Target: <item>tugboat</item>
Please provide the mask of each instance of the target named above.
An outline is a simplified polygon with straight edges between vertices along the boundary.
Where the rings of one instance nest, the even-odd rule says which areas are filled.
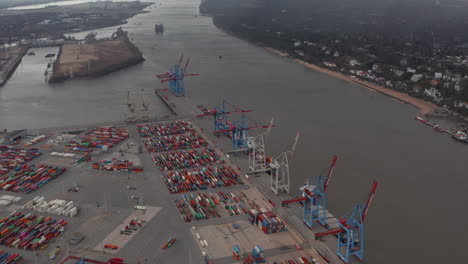
[[[419,116],[416,116],[415,118],[416,120],[421,122],[425,123],[429,120],[423,118]]]
[[[445,129],[441,127],[439,126],[441,125],[435,124],[434,123],[433,128],[438,132],[445,132]]]
[[[453,133],[453,138],[458,141],[465,143],[468,143],[468,136],[466,132],[462,131],[457,131],[454,135]]]

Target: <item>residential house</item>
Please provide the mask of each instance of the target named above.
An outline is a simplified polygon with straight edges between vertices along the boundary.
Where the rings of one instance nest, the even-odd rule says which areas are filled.
[[[411,78],[411,81],[416,82],[417,82],[422,79],[423,75],[424,74],[413,74]]]
[[[350,65],[350,66],[354,67],[355,66],[359,66],[360,64],[356,59],[352,59],[352,61],[351,59],[349,63]]]

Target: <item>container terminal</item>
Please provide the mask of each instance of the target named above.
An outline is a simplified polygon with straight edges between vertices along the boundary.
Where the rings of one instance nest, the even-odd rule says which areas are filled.
[[[373,182],[367,201],[360,201],[350,214],[337,218],[327,210],[326,195],[338,158],[334,156],[330,165],[324,164],[326,173],[320,174],[321,168],[317,169],[315,182],[307,183],[298,190],[291,190],[289,183],[289,161],[299,140],[299,134],[282,154],[269,156],[265,150],[264,140],[275,127],[273,120],[268,124],[260,124],[247,118],[250,109],[241,109],[226,101],[213,109],[195,105],[185,95],[183,80],[186,76],[199,76],[186,73],[189,60],[182,67],[182,59],[166,73],[157,76],[169,88],[155,89],[155,93],[173,112],[172,116],[150,120],[147,115],[148,108],[142,97],[140,112],[136,111],[136,105],[128,99],[126,121],[43,129],[28,129],[4,133],[0,150],[0,263],[270,263],[356,263],[364,258],[364,223],[378,182]]]

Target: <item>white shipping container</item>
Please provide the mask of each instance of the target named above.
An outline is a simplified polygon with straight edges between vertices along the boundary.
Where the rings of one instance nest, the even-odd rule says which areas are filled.
[[[70,217],[74,217],[77,213],[77,208],[75,207],[71,209],[70,213]]]
[[[12,244],[13,247],[16,247],[21,241],[21,239],[16,239],[18,240],[15,240]]]
[[[56,209],[55,212],[56,215],[62,215],[64,211],[63,209],[59,207],[59,208]]]
[[[45,237],[43,235],[40,240],[36,243],[41,244],[45,241]]]
[[[73,206],[73,201],[68,202],[65,206],[65,208],[72,208]]]

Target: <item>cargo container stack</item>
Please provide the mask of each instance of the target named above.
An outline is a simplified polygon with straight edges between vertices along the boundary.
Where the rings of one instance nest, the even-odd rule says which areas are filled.
[[[102,169],[102,170],[118,172],[127,173],[138,173],[143,172],[143,167],[139,165],[137,165],[132,162],[128,160],[122,160],[114,158],[110,160],[101,160],[98,164],[97,162],[92,164],[92,168],[98,170]]]
[[[254,225],[258,225],[258,218],[260,214],[267,213],[268,211],[267,209],[263,208],[253,208],[247,212],[249,222]]]
[[[23,199],[19,196],[5,195],[1,195],[3,196],[0,196],[0,206],[7,206],[11,204],[12,203],[16,203]]]
[[[31,139],[23,145],[26,147],[28,147],[38,143],[46,138],[46,136],[44,135],[41,135],[37,136]]]
[[[254,247],[252,251],[252,256],[256,264],[257,263],[261,263],[265,262],[265,259],[263,254],[263,250],[261,246],[258,245]]]
[[[92,157],[91,158],[90,152],[87,152],[74,163],[76,164],[81,164],[81,163],[90,161]]]
[[[128,133],[125,128],[103,127],[98,127],[94,130],[91,130],[85,133],[84,135],[78,136],[65,143],[65,146],[71,148],[75,151],[91,152],[94,149],[103,149],[103,150],[111,148],[128,138]]]
[[[69,201],[57,199],[47,202],[43,196],[38,196],[33,199],[22,206],[22,209],[31,210],[42,213],[46,213],[56,215],[62,216],[73,217],[77,215],[78,211],[78,207],[74,205],[73,201]]]
[[[175,199],[176,206],[177,206],[185,221],[189,222],[193,220],[199,220],[208,219],[211,217],[221,217],[220,213],[217,211],[216,207],[220,202],[213,195],[201,193],[197,195],[189,194],[183,194],[181,199]]]
[[[224,161],[219,154],[217,154],[215,150],[207,148],[208,149],[196,150],[185,150],[173,152],[164,153],[153,157],[154,163],[161,169],[159,170],[163,171],[192,168],[197,167],[211,165],[219,164],[223,164]]]
[[[68,158],[73,158],[77,155],[74,153],[58,152],[51,152],[50,155],[52,156],[56,156]]]
[[[187,134],[168,135],[159,137],[154,137],[146,138],[144,141],[145,146],[149,152],[161,152],[177,150],[182,149],[192,149],[197,148],[204,147],[208,146],[206,139],[198,134],[193,132]]]
[[[233,248],[232,254],[235,260],[240,260],[242,257],[242,253],[241,249],[238,245],[234,245]]]
[[[18,254],[12,254],[12,255],[7,252],[0,250],[0,264],[20,264],[24,262],[24,260],[22,256]]]
[[[51,239],[59,235],[64,231],[64,226],[68,223],[63,219],[55,220],[50,217],[46,217],[29,214],[25,214],[21,212],[13,212],[7,217],[0,218],[0,245],[3,245],[20,249],[35,250],[41,246],[49,243]]]
[[[18,166],[23,164],[29,161],[42,154],[38,149],[34,148],[28,149],[28,150],[20,148],[12,147],[10,146],[0,145],[0,175],[4,175]]]
[[[243,213],[248,214],[250,207],[249,200],[245,198],[240,199],[241,194],[227,191],[221,191],[214,193],[198,193],[197,195],[191,194],[187,194],[181,195],[181,197],[174,200],[175,204],[183,218],[187,222],[194,220],[208,219],[210,217],[218,217],[239,215]]]
[[[268,213],[260,214],[258,217],[258,224],[259,226],[265,234],[269,234],[281,232],[286,230],[284,222],[275,214],[271,212],[266,212]]]
[[[188,170],[178,171],[172,171],[165,173],[163,177],[167,188],[168,188],[171,193],[190,192],[191,191],[204,190],[210,187],[215,188],[232,186],[243,183],[242,182],[239,174],[233,167],[221,165],[223,166],[213,168],[211,167],[205,167]]]
[[[153,124],[137,124],[137,130],[141,138],[142,137],[150,137],[154,136],[158,137],[168,135],[183,134],[187,132],[195,131],[191,125],[188,121],[183,121],[177,120],[179,121],[164,122]]]
[[[298,257],[285,260],[280,261],[277,263],[282,264],[319,264],[320,262],[314,258],[312,257],[305,257],[301,256],[303,257]]]
[[[286,230],[285,224],[283,220],[275,214],[263,208],[258,209],[252,209],[248,211],[248,218],[250,223],[254,225],[258,225],[262,230],[265,234],[269,234],[281,232]]]
[[[146,221],[144,221],[137,219],[133,219],[128,223],[129,224],[124,226],[124,227],[120,232],[120,234],[130,235],[132,232],[136,232],[140,230],[143,226],[145,222]]]
[[[0,178],[0,188],[6,191],[19,192],[27,194],[33,191],[38,189],[59,176],[65,172],[67,168],[44,165],[30,165],[26,164],[16,168],[14,172],[9,176],[4,177]]]

